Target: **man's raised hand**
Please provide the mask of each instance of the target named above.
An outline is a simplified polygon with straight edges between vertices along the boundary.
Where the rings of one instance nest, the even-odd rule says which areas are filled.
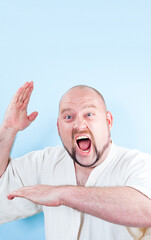
[[[27,108],[30,98],[31,94],[33,90],[33,82],[26,82],[22,87],[18,89],[18,90],[12,99],[6,112],[3,123],[4,127],[9,129],[13,129],[17,132],[23,130],[29,126],[32,121],[34,121],[38,114],[36,111],[32,113],[28,116],[27,113]]]

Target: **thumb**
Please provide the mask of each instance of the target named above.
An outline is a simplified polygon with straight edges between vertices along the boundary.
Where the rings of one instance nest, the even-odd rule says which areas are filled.
[[[38,112],[34,111],[36,112],[31,113],[28,117],[29,121],[31,122],[35,120],[38,114]]]

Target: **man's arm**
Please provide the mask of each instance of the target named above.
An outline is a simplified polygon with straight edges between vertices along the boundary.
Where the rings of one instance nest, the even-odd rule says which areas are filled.
[[[20,88],[18,90],[12,99],[7,110],[2,124],[0,128],[0,177],[2,176],[6,169],[9,161],[9,157],[11,149],[15,139],[16,135],[19,131],[23,130],[30,125],[31,122],[34,121],[37,116],[38,113],[36,112],[31,113],[28,117],[27,112],[27,108],[31,94],[33,90],[33,82],[27,82]]]
[[[25,187],[20,189],[13,192],[8,195],[8,199],[12,199],[16,197],[20,197],[25,198],[38,204],[48,206],[57,206],[64,205],[85,213],[89,214],[107,221],[117,224],[134,227],[151,227],[151,200],[147,197],[135,189],[128,187],[90,187],[68,186],[57,186],[41,185],[37,185],[35,186]]]

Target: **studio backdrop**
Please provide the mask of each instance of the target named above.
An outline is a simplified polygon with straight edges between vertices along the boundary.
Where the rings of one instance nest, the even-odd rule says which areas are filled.
[[[107,107],[113,114],[113,128],[111,132],[113,142],[118,145],[130,148],[136,148],[144,152],[151,153],[151,126],[150,122],[151,116],[151,41],[151,16],[150,12],[151,8],[151,2],[146,0],[122,1],[118,0],[72,1],[66,0],[50,1],[46,0],[6,1],[0,0],[0,122],[2,123],[6,109],[12,97],[18,88],[27,81],[34,81],[34,90],[29,104],[28,111],[29,115],[32,111],[38,111],[39,114],[36,120],[28,128],[17,135],[10,157],[17,158],[31,151],[42,149],[48,146],[55,146],[61,144],[57,131],[57,120],[59,100],[66,90],[75,85],[82,84],[92,86],[102,93],[106,101]],[[44,227],[44,221],[43,212],[37,215],[26,219],[18,220],[10,223],[6,223],[0,226],[0,240],[45,240]]]

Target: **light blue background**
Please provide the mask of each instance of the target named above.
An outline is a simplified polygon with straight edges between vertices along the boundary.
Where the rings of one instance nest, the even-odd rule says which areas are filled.
[[[11,98],[18,88],[26,81],[34,81],[35,87],[28,109],[29,113],[35,110],[39,111],[39,116],[33,124],[23,132],[19,133],[16,139],[11,156],[16,157],[20,156],[30,151],[40,149],[50,145],[61,144],[57,133],[56,122],[58,110],[58,103],[60,98],[65,91],[73,85],[82,84],[90,85],[101,91],[106,100],[108,108],[113,114],[114,118],[114,124],[112,132],[112,138],[115,143],[126,147],[137,148],[146,152],[151,153],[151,145],[150,140],[151,126],[150,122],[151,116],[151,109],[150,109],[151,97],[151,4],[150,0],[129,0],[125,1],[117,0],[95,0],[91,1],[87,0],[68,1],[30,0],[23,1],[19,0],[0,0],[0,118],[0,122],[2,122],[5,111]],[[43,213],[27,219],[17,221],[0,226],[0,240],[44,240],[44,230]]]

